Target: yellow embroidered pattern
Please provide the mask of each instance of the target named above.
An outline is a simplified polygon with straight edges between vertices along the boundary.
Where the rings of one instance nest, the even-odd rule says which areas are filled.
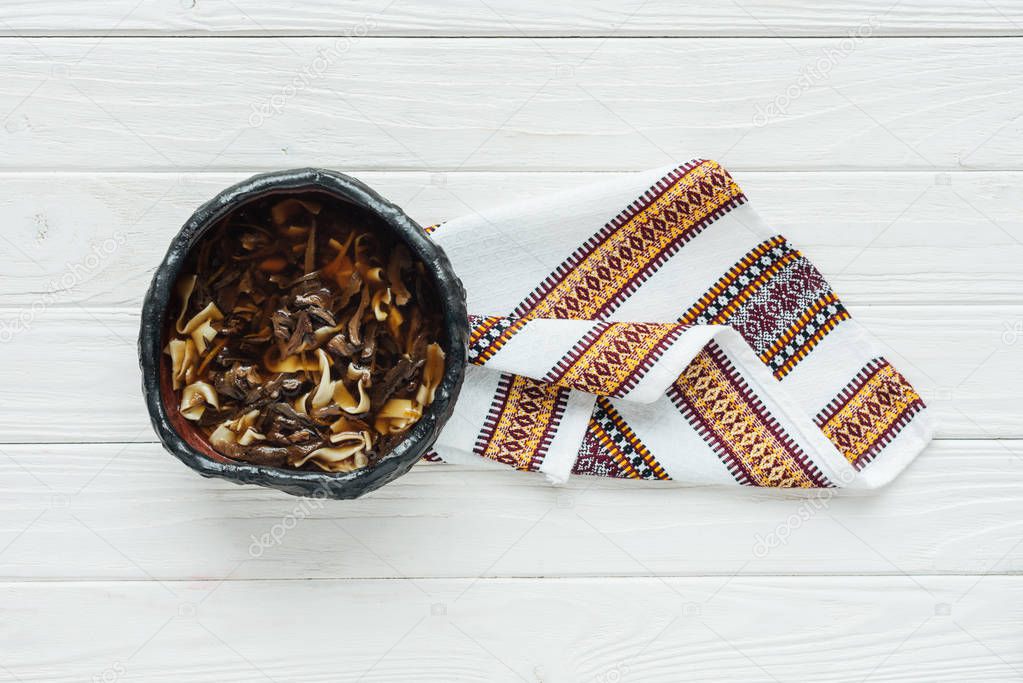
[[[549,290],[531,303],[520,307],[521,314],[529,317],[593,319],[631,287],[638,276],[664,259],[666,251],[683,243],[701,230],[709,218],[743,198],[742,191],[727,172],[716,162],[704,161],[683,175],[648,205],[616,228],[561,275]]]
[[[823,485],[812,479],[797,458],[798,447],[789,440],[779,435],[779,431],[766,422],[763,411],[754,409],[748,396],[738,389],[708,350],[704,349],[693,360],[674,385],[676,403],[681,404],[690,419],[709,443],[716,444],[726,464],[738,466],[738,472],[733,472],[741,482],[756,486],[809,488]]]
[[[884,362],[854,392],[835,413],[820,425],[822,431],[845,456],[850,463],[855,464],[876,447],[881,448],[891,438],[901,422],[923,407],[921,397],[894,367]]]
[[[476,452],[485,457],[525,470],[535,469],[546,453],[555,428],[564,411],[569,390],[551,386],[539,381],[516,375],[505,375],[499,390],[498,401],[477,444]]]
[[[568,356],[545,378],[548,382],[603,396],[618,397],[631,390],[660,353],[676,338],[683,327],[677,324],[609,323],[593,337],[584,338]]]

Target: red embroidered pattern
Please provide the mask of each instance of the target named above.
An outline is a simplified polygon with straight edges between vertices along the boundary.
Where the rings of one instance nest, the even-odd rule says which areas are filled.
[[[779,380],[789,373],[835,325],[850,316],[824,278],[808,259],[789,246],[784,238],[776,236],[755,247],[713,285],[681,318],[682,322],[705,324],[728,324],[739,332]]]

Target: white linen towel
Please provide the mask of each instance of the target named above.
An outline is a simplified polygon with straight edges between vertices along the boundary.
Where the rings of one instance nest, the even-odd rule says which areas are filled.
[[[890,481],[930,440],[933,426],[922,399],[852,318],[816,267],[756,214],[729,173],[714,161],[694,160],[673,168],[657,170],[456,219],[427,229],[447,253],[466,288],[471,315],[470,366],[453,415],[435,446],[437,456],[450,463],[490,459],[523,470],[540,471],[557,483],[573,474],[778,487],[877,487]]]

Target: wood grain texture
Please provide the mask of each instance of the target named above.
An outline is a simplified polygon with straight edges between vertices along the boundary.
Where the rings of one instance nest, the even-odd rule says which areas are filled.
[[[0,443],[130,441],[150,441],[154,439],[142,398],[136,348],[139,320],[137,311],[40,306],[16,310],[0,310],[0,343],[5,358],[0,368]],[[1023,388],[1016,379],[1023,375],[1023,332],[1023,306],[853,306],[852,313],[886,350],[886,355],[913,383],[935,411],[938,436],[946,438],[984,438],[1023,437],[1023,416],[1019,409]]]
[[[0,142],[0,170],[255,170],[320,164],[366,170],[641,170],[697,155],[715,158],[734,170],[1023,169],[1018,93],[1023,85],[1023,41],[1008,38],[863,40],[844,49],[842,39],[441,39],[431,40],[389,39],[338,41],[332,38],[208,39],[166,38],[154,50],[151,38],[97,39],[2,38],[0,48],[6,67],[0,78],[0,111],[7,112]]]
[[[639,579],[343,581],[183,583],[0,584],[5,606],[19,618],[0,621],[0,633],[9,649],[3,665],[12,680],[77,681],[108,673],[120,680],[175,681],[527,681],[711,681],[843,681],[882,680],[992,683],[1019,679],[1023,664],[1023,580],[1018,577],[904,577],[897,581],[857,577]]]
[[[113,0],[92,7],[84,17],[80,6],[70,0],[16,0],[0,5],[0,27],[5,35],[241,35],[245,36],[362,34],[386,36],[842,36],[862,25],[871,26],[873,35],[1018,35],[1023,32],[1023,10],[1007,0],[949,2],[866,0],[817,3],[807,0],[746,0],[740,4],[705,1],[681,3],[664,0],[635,0],[553,4],[536,0],[518,0],[513,3],[493,3],[474,0],[447,0],[442,6],[423,0],[394,0],[389,2],[304,0],[283,5],[265,0],[237,0],[227,3],[197,1]]]
[[[801,0],[550,2],[305,0],[107,0],[84,7],[69,0],[11,0],[0,5],[0,257],[0,681],[597,681],[1006,681],[1023,679],[1023,388],[1023,118],[1023,4],[1006,0]],[[716,158],[733,170],[759,212],[807,253],[935,409],[940,437],[888,488],[867,493],[759,491],[575,478],[562,488],[505,468],[423,465],[365,500],[319,502],[198,477],[155,444],[141,398],[135,346],[140,298],[173,233],[201,201],[256,171],[312,165],[360,175],[426,225],[502,202],[695,156]]]
[[[1018,303],[1023,286],[1023,173],[995,172],[792,172],[736,172],[755,209],[772,225],[810,256],[849,305],[885,304]],[[0,181],[7,190],[0,199],[7,253],[4,273],[0,275],[0,307],[29,308],[41,301],[65,305],[138,307],[153,271],[172,237],[195,208],[224,188],[248,176],[235,173],[3,173]],[[405,209],[426,226],[503,203],[607,179],[618,173],[360,172],[355,174]]]
[[[806,493],[608,480],[575,476],[566,486],[552,487],[539,476],[486,467],[420,464],[406,476],[358,502],[292,498],[270,490],[200,478],[154,444],[3,445],[0,460],[0,580],[188,580],[521,577],[548,576],[833,575],[974,574],[1023,572],[1023,441],[936,441],[889,487],[879,491]]]

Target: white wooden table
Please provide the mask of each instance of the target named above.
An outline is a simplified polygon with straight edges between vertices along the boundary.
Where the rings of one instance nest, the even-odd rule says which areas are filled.
[[[1023,4],[1017,0],[845,0],[822,7],[810,0],[516,2],[481,0],[359,2],[235,0],[9,0],[0,6],[0,237],[0,681],[366,681],[1017,680],[1023,677],[1023,186]],[[858,496],[692,488],[582,479],[557,489],[525,474],[427,464],[363,501],[317,503],[197,477],[155,445],[141,398],[135,348],[141,296],[171,236],[197,205],[225,186],[257,171],[315,164],[361,176],[425,225],[491,204],[693,156],[716,158],[732,170],[760,212],[810,255],[937,411],[940,437],[888,490]]]

